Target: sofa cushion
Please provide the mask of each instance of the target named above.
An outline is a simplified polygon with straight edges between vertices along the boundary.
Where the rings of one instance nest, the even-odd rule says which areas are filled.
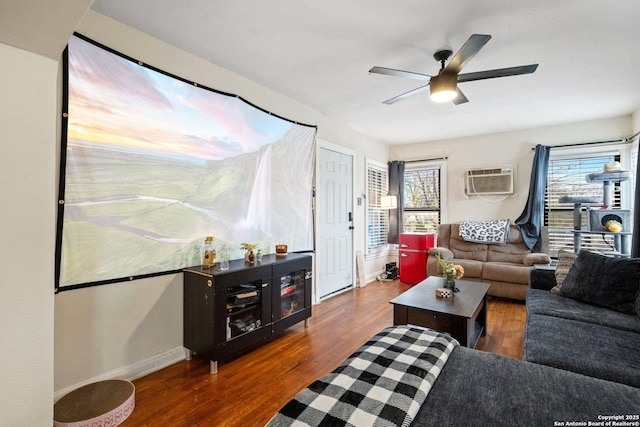
[[[487,258],[487,245],[483,244],[474,243],[468,242],[461,240],[455,239],[451,239],[449,244],[449,248],[454,255],[455,258],[460,259],[466,259],[484,262]]]
[[[506,262],[518,264],[522,264],[525,256],[531,253],[524,243],[512,243],[514,244],[498,245],[489,245],[487,255],[487,261],[494,262]]]
[[[632,332],[640,333],[640,318],[633,315],[621,313],[617,311],[607,309],[552,293],[546,290],[534,289],[529,289],[527,293],[526,303],[527,317],[537,314],[541,314],[605,326]],[[570,334],[568,331],[564,334]]]
[[[527,253],[523,258],[523,264],[527,266],[531,266],[537,264],[548,265],[551,261],[550,257],[546,254],[540,253]]]
[[[530,269],[529,284],[529,289],[537,289],[549,291],[556,285],[555,270],[555,266],[534,266]]]
[[[523,360],[583,374],[589,376],[630,385],[634,387],[640,387],[640,334],[590,323],[539,314],[534,314],[527,318]]]
[[[446,247],[448,248],[451,237],[452,230],[450,224],[440,224],[437,229],[437,246]]]
[[[559,425],[559,420],[597,420],[604,414],[637,414],[640,400],[640,389],[621,384],[589,377],[545,366],[529,363],[459,346],[451,354],[411,426],[490,426],[494,427],[519,425],[534,426],[548,426]]]
[[[486,261],[487,257],[487,245],[483,244],[464,241],[459,234],[459,224],[451,224],[450,239],[446,244],[442,244],[442,246],[448,246],[449,248],[457,259],[466,259],[480,261]],[[442,242],[440,239],[438,243]]]
[[[438,255],[444,260],[450,260],[454,258],[453,254],[448,248],[444,247],[434,247],[428,249],[428,254],[431,255]]]
[[[579,254],[563,282],[561,289],[562,294],[571,298],[605,307],[625,313],[635,313],[635,303],[640,287],[640,259],[634,259],[614,258],[583,250]]]
[[[556,284],[551,290],[551,292],[556,293],[561,293],[561,287],[564,280],[566,276],[576,260],[577,256],[573,251],[566,250],[561,248],[558,252],[558,263],[555,272]]]
[[[528,284],[529,276],[529,270],[531,267],[526,266],[523,264],[514,264],[502,262],[485,262],[482,271],[482,279],[489,282],[493,281],[497,281],[513,283],[519,283],[524,285]]]
[[[468,278],[481,278],[483,269],[483,262],[474,260],[453,258],[455,259],[450,260],[451,263],[461,265],[464,269],[464,274],[463,279]],[[440,275],[441,273],[441,269],[439,269]]]

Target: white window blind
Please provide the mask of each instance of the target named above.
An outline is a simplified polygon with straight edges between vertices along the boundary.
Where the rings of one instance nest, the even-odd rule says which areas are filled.
[[[556,257],[559,249],[564,248],[573,249],[574,244],[573,235],[574,222],[573,217],[574,207],[573,203],[559,203],[558,199],[563,196],[596,196],[602,199],[603,195],[603,182],[587,183],[585,177],[591,173],[602,172],[605,163],[620,160],[620,153],[614,153],[590,156],[578,154],[574,157],[551,158],[549,162],[547,189],[545,199],[545,224],[548,228],[549,234],[549,252],[552,257]],[[612,237],[605,238],[601,235],[586,235],[582,235],[582,248],[597,251],[610,251],[613,246]],[[619,183],[613,183],[612,208],[619,209],[621,205],[621,195]],[[601,208],[602,203],[590,205],[583,204],[581,225],[583,230],[587,228],[586,207]]]
[[[425,167],[405,169],[403,196],[404,200],[403,213],[403,230],[409,232],[431,232],[436,231],[441,219],[441,169],[437,166]]]
[[[381,196],[388,195],[388,173],[385,165],[368,162],[367,165],[367,245],[368,254],[387,244],[388,225],[388,211],[381,208]]]

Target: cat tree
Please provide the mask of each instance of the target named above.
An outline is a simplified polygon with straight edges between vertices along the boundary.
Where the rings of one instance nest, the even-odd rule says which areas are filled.
[[[629,180],[632,175],[627,171],[618,171],[608,172],[604,172],[587,174],[586,183],[603,182],[603,197],[593,196],[563,196],[558,199],[558,203],[572,203],[574,207],[574,230],[574,252],[578,253],[581,248],[583,235],[596,234],[613,236],[614,251],[605,253],[612,256],[625,257],[630,257],[631,234],[630,230],[630,210],[611,209],[613,197],[613,183]],[[597,204],[602,203],[602,209],[587,211],[588,230],[582,230],[582,203],[587,204]],[[605,223],[610,220],[614,220],[620,223],[622,230],[614,232],[605,228]]]

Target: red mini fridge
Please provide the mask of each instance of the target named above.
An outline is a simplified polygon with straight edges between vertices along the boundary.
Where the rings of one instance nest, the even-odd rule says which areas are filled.
[[[416,284],[426,279],[427,275],[426,271],[428,250],[435,246],[435,233],[401,233],[399,237],[399,259],[400,281],[405,283]]]

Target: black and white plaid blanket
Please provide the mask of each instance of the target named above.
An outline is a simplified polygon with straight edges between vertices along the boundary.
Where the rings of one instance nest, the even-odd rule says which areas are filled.
[[[385,328],[361,347],[333,372],[314,382],[288,402],[269,422],[266,426],[408,426],[414,418],[451,352],[459,344],[456,340],[445,334],[413,326],[397,326]]]

